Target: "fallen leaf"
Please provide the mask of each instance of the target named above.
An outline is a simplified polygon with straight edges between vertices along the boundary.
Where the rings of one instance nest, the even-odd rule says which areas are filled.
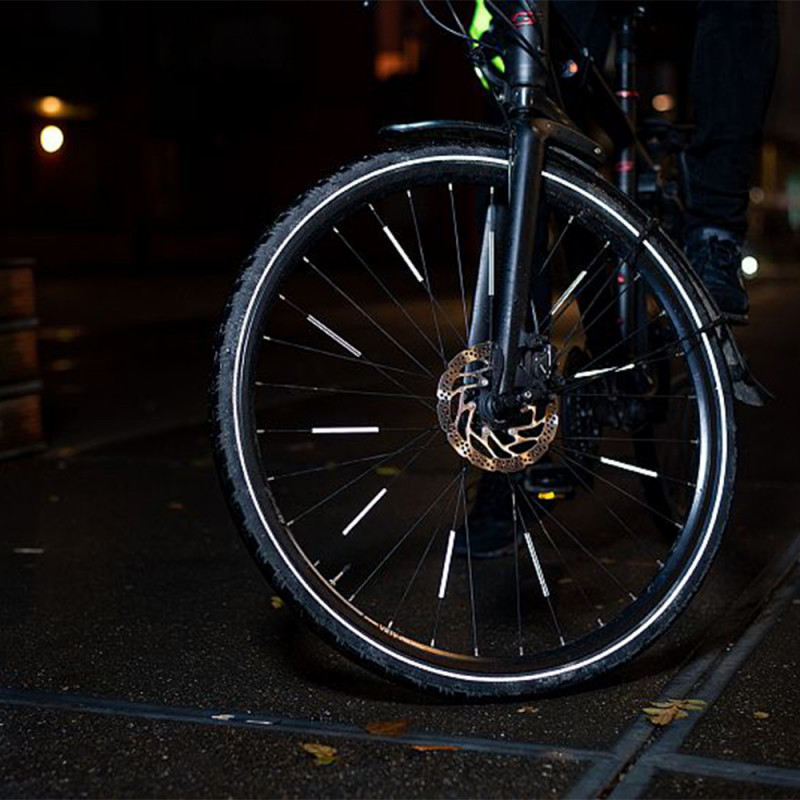
[[[451,745],[414,745],[411,747],[415,750],[423,752],[432,751],[457,751],[463,749],[459,746]]]
[[[281,598],[274,594],[271,598],[271,604],[273,609],[280,609],[284,607],[284,602]]]
[[[317,743],[302,743],[301,747],[315,759],[314,766],[326,766],[336,763],[337,759],[337,750],[333,747]]]
[[[169,510],[178,511],[184,510],[185,507],[183,503],[177,502],[170,502],[166,505]]]
[[[382,476],[394,476],[399,475],[401,471],[398,467],[394,466],[381,466],[377,467],[375,471],[377,475]]]
[[[393,720],[371,722],[365,726],[367,732],[374,735],[391,736],[397,736],[401,735],[407,731],[410,725],[409,720],[403,719]]]
[[[705,707],[706,702],[699,699],[671,699],[664,701],[653,701],[650,706],[642,709],[652,724],[658,726],[665,726],[677,719],[685,718],[689,716],[688,711],[700,711]]]
[[[763,711],[755,711],[753,715],[755,719],[763,720],[767,719],[771,715],[767,712]]]
[[[526,705],[516,709],[516,713],[525,714],[536,714],[540,710],[536,707],[530,705]]]

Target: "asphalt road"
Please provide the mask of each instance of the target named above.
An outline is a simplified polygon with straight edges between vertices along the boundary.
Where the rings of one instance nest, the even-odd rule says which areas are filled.
[[[73,796],[430,796],[797,797],[800,792],[800,731],[795,720],[800,698],[800,579],[799,428],[796,419],[800,279],[778,275],[754,283],[752,324],[738,336],[758,377],[778,396],[765,411],[739,407],[741,453],[734,511],[723,547],[706,585],[673,630],[645,654],[601,682],[542,700],[472,704],[448,702],[387,683],[352,664],[309,632],[285,607],[274,608],[271,591],[239,542],[218,488],[203,420],[214,316],[221,307],[225,281],[185,277],[131,281],[127,288],[63,282],[42,285],[43,349],[51,446],[46,455],[0,464],[0,794],[11,797]],[[675,697],[704,699],[706,707],[658,731],[641,711],[650,701]],[[337,762],[319,767],[301,745],[312,741],[337,748]],[[410,724],[399,738],[367,733],[368,723],[400,719]]]

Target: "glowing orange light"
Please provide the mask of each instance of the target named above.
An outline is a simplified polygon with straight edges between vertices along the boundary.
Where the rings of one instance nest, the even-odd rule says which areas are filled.
[[[40,113],[46,116],[56,116],[64,112],[64,103],[60,98],[53,96],[45,96],[38,103],[38,109]]]
[[[657,94],[652,99],[652,107],[659,112],[666,112],[675,108],[675,97],[669,94]]]

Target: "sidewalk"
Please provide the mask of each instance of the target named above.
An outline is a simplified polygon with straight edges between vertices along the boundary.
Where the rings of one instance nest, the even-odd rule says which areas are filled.
[[[600,683],[546,699],[472,705],[447,701],[387,683],[351,664],[312,634],[285,607],[274,608],[271,591],[238,541],[216,481],[202,418],[218,287],[210,281],[196,300],[197,312],[179,319],[98,320],[70,341],[45,341],[44,362],[73,361],[73,368],[50,372],[54,448],[44,457],[0,464],[0,792],[5,796],[280,796],[429,797],[591,796],[796,797],[800,792],[800,730],[795,723],[799,697],[800,586],[797,563],[800,528],[798,442],[794,378],[800,319],[800,280],[755,285],[753,322],[740,338],[760,379],[779,396],[767,411],[740,408],[740,478],[730,530],[708,582],[674,629],[650,650]],[[707,699],[707,708],[658,731],[640,711],[652,701],[675,696]],[[337,763],[318,767],[301,745],[312,741],[337,748]],[[369,735],[369,723],[400,719],[410,722],[407,732],[396,738]],[[54,315],[44,328],[70,327],[72,320]]]

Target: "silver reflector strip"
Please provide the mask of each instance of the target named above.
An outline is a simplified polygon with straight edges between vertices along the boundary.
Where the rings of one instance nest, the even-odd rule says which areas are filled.
[[[361,352],[313,316],[309,314],[307,317],[308,321],[348,351],[355,356],[360,358],[362,354]]]
[[[605,464],[653,478],[658,478],[658,473],[654,471],[634,465],[612,459],[605,457],[600,457],[600,461]]]
[[[541,587],[542,593],[545,598],[549,598],[549,591],[538,556],[535,549],[530,532],[524,532],[524,537]]]
[[[388,492],[387,488],[382,488],[375,496],[349,524],[343,529],[342,533],[345,537],[367,514],[383,497]]]
[[[455,530],[451,530],[449,536],[442,574],[440,582],[439,591],[438,595],[439,599],[443,599],[445,595],[448,579],[451,564],[452,556],[456,534]]]
[[[384,225],[382,229],[385,234],[411,271],[418,282],[423,282],[423,277],[408,255],[394,235],[388,226]]]

